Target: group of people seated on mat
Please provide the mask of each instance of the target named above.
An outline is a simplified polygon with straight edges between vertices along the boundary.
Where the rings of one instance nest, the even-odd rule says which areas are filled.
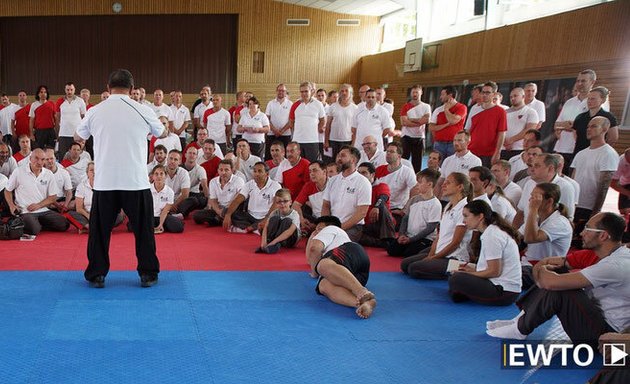
[[[216,226],[235,233],[256,233],[261,243],[253,252],[274,254],[307,238],[306,252],[312,275],[319,276],[318,291],[337,303],[355,307],[359,316],[369,317],[376,304],[374,294],[365,289],[370,263],[362,246],[380,247],[393,257],[402,257],[401,270],[414,279],[446,279],[453,302],[472,301],[487,305],[518,304],[524,310],[515,320],[488,322],[488,335],[521,339],[556,313],[571,339],[596,343],[598,336],[609,331],[622,332],[630,326],[630,251],[623,246],[630,206],[630,149],[620,155],[609,145],[617,140],[617,121],[608,110],[608,89],[595,86],[595,71],[587,70],[578,73],[574,97],[565,102],[550,137],[542,137],[545,104],[536,99],[536,83],[510,91],[510,108],[501,104],[494,81],[475,86],[469,107],[457,101],[456,87],[442,87],[439,107],[434,111],[421,100],[422,86],[412,86],[409,102],[402,107],[398,131],[383,88],[360,87],[361,103],[354,104],[351,84],[329,93],[308,82],[300,84],[299,100],[290,102],[285,84],[276,86],[276,96],[262,113],[259,100],[249,92],[237,92],[237,105],[224,110],[221,96],[212,96],[210,87],[204,87],[192,113],[181,104],[181,91],[172,91],[172,105],[164,104],[162,90],[155,90],[153,104],[141,98],[134,88],[131,99],[149,104],[171,132],[166,138],[149,140],[148,176],[154,201],[155,232],[183,233],[187,216],[199,225]],[[22,213],[26,233],[35,234],[42,230],[66,231],[70,223],[88,231],[94,168],[86,142],[70,142],[56,163],[53,147],[35,141],[37,148],[31,151],[32,139],[46,139],[36,124],[28,134],[17,135],[18,150],[11,157],[9,145],[0,143],[0,180],[7,213]],[[52,121],[62,125],[78,98],[66,90]],[[620,192],[619,209],[623,216],[601,211],[609,186]],[[421,167],[426,130],[433,134],[433,146],[426,168]],[[39,89],[32,122],[37,120],[48,91]],[[187,144],[186,129],[192,121],[195,139]],[[553,152],[547,145],[555,139]],[[123,211],[115,221],[123,222]]]

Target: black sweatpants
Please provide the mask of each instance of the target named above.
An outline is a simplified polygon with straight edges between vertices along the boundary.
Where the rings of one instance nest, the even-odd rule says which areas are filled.
[[[445,258],[426,260],[425,259],[430,251],[430,247],[425,249],[417,255],[405,258],[401,261],[401,270],[412,278],[421,279],[444,280],[448,278],[446,272],[448,265],[449,259]]]
[[[32,235],[36,235],[43,230],[47,231],[64,232],[69,228],[69,223],[66,218],[57,212],[49,210],[41,213],[25,213],[21,214],[21,217],[24,222],[24,233]]]
[[[202,209],[207,206],[207,198],[201,193],[193,193],[191,192],[188,197],[181,202],[178,207],[177,212],[182,214],[186,218],[193,210]]]
[[[401,139],[403,150],[403,158],[408,159],[411,157],[411,161],[415,172],[419,172],[422,168],[422,162],[424,146],[424,138],[415,138],[407,136],[403,136]]]
[[[267,226],[267,243],[272,241],[285,231],[289,229],[293,222],[290,218],[284,218],[282,219],[278,216],[273,215],[269,218]],[[297,227],[293,234],[287,239],[280,242],[280,247],[290,248],[294,247],[298,240],[298,232]]]
[[[203,224],[205,223],[212,227],[213,226],[221,226],[224,220],[220,216],[216,214],[214,210],[210,209],[203,209],[194,212],[192,217],[196,224]],[[225,214],[225,209],[223,211]]]
[[[106,276],[110,268],[109,253],[109,247],[112,229],[117,215],[122,208],[129,219],[130,225],[134,232],[135,240],[136,256],[138,260],[137,270],[140,275],[157,276],[159,272],[159,261],[156,254],[156,247],[153,222],[153,199],[149,189],[135,191],[94,191],[90,219],[90,227],[87,251],[89,264],[83,275],[88,281],[100,275]]]
[[[34,141],[32,149],[41,148],[54,148],[57,137],[56,133],[54,128],[47,128],[43,129],[34,129],[35,143]]]
[[[232,225],[241,229],[246,229],[250,227],[257,230],[257,226],[261,219],[257,219],[247,212],[237,210],[231,215]]]
[[[489,279],[479,277],[466,273],[453,273],[449,279],[449,294],[454,302],[463,302],[469,300],[480,304],[494,306],[505,306],[514,303],[518,297],[520,293],[505,291],[502,286],[493,284]]]
[[[337,154],[340,152],[341,148],[345,145],[351,145],[351,141],[335,141],[331,140],[330,139],[329,144],[332,150],[332,161],[336,161]]]
[[[402,256],[406,258],[419,254],[422,251],[432,246],[432,241],[424,238],[417,241],[411,242],[407,244],[399,244],[396,239],[391,239],[387,247],[387,252],[389,256]]]

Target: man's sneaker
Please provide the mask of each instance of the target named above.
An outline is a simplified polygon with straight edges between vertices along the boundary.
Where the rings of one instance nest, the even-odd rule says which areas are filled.
[[[145,275],[141,275],[141,286],[146,288],[147,287],[151,287],[158,283],[158,278],[157,276]]]
[[[96,288],[104,288],[105,284],[105,278],[103,275],[99,275],[89,280],[89,283],[91,287]]]

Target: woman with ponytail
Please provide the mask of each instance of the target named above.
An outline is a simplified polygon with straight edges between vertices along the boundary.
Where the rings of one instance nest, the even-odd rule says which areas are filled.
[[[567,217],[567,211],[563,204],[559,203],[561,194],[559,186],[553,183],[539,183],[532,192],[529,201],[529,212],[520,231],[524,237],[524,241],[528,245],[525,253],[523,271],[523,288],[527,289],[534,284],[532,276],[532,266],[544,258],[552,256],[566,256],[570,246],[573,230],[571,223]]]
[[[475,200],[466,205],[463,211],[464,223],[469,230],[475,230],[480,232],[481,249],[476,267],[466,264],[460,265],[459,270],[453,272],[449,280],[449,293],[454,303],[470,300],[484,305],[505,306],[515,302],[521,291],[521,269],[519,252],[517,242],[519,235],[517,231],[491,208],[485,201]]]
[[[427,279],[447,279],[446,271],[450,259],[457,259],[465,262],[469,261],[468,246],[471,236],[471,231],[467,230],[463,220],[462,212],[464,207],[472,197],[472,188],[468,176],[461,173],[453,172],[446,179],[442,185],[442,196],[448,198],[449,202],[443,212],[438,234],[430,249],[424,250],[420,254],[403,259],[401,266],[403,272],[414,278]]]

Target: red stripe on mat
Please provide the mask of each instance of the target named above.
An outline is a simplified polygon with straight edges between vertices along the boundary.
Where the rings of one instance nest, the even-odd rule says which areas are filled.
[[[259,245],[260,237],[253,234],[235,234],[227,233],[220,228],[210,228],[195,224],[190,220],[186,220],[186,228],[184,234],[161,234],[156,236],[158,254],[162,270],[226,270],[249,271],[303,271],[308,270],[305,258],[305,239],[301,240],[295,249],[283,249],[276,255],[253,254],[254,249]],[[43,232],[32,242],[14,241],[0,241],[0,270],[83,270],[87,264],[86,252],[87,234],[79,235],[74,228],[64,233]],[[111,270],[136,270],[134,237],[121,226],[114,230],[110,246]],[[400,259],[389,257],[383,249],[367,248],[371,261],[371,270],[375,272],[399,271]]]

